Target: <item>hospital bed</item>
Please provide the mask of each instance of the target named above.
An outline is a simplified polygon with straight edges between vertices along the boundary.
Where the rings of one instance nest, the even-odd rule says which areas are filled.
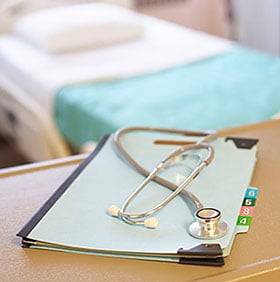
[[[229,41],[185,28],[108,4],[95,3],[52,9],[33,13],[21,18],[15,23],[11,33],[0,36],[0,127],[1,133],[8,136],[22,153],[34,161],[66,156],[89,141],[97,142],[103,134],[112,132],[120,127],[131,125],[160,126],[190,129],[212,129],[268,119],[280,109],[280,87],[279,83],[280,65],[279,60],[257,52],[239,47]],[[80,21],[85,21],[81,29],[76,29],[75,17],[68,17],[73,11],[73,7]],[[93,42],[88,42],[89,34],[95,34]],[[100,22],[91,22],[94,14]],[[102,37],[105,29],[108,38]],[[106,14],[105,21],[99,16]],[[65,28],[57,29],[60,24]],[[84,41],[85,46],[78,44]]]

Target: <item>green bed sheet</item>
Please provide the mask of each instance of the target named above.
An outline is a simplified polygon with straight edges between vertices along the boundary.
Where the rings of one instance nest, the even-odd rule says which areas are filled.
[[[268,119],[280,110],[280,59],[265,54],[239,47],[237,47],[229,52],[204,60],[151,74],[134,77],[126,79],[64,87],[58,91],[55,101],[55,117],[58,127],[68,142],[77,147],[90,140],[99,140],[102,135],[113,132],[120,127],[137,125],[146,126],[157,126],[193,130],[216,129],[256,122]]]

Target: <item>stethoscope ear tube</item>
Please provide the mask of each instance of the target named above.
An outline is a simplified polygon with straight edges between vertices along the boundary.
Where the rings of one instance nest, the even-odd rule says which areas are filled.
[[[161,161],[149,174],[144,180],[126,200],[118,211],[118,216],[125,221],[132,224],[142,224],[147,227],[154,228],[158,225],[156,219],[151,220],[143,219],[155,213],[164,207],[179,194],[180,194],[191,181],[197,177],[197,176],[212,159],[213,157],[213,148],[208,144],[201,143],[199,144],[192,144],[183,146],[177,149]],[[135,198],[161,171],[174,164],[173,159],[181,155],[185,152],[192,150],[197,150],[199,149],[205,149],[209,152],[207,155],[181,184],[177,186],[169,196],[154,207],[152,209],[144,211],[140,213],[130,213],[126,212],[129,205]]]
[[[125,149],[121,142],[121,136],[128,133],[140,131],[157,132],[163,133],[174,134],[185,136],[201,137],[204,140],[209,139],[212,134],[207,131],[203,132],[199,131],[189,131],[173,129],[158,128],[148,127],[127,127],[118,130],[114,135],[114,144],[120,156],[126,161],[135,169],[141,174],[146,177],[151,173],[138,163]],[[157,175],[152,180],[174,191],[177,187],[177,185]],[[194,194],[187,190],[183,190],[182,193],[192,201],[197,209],[202,208],[203,204],[200,201]],[[208,160],[209,164],[212,158]]]

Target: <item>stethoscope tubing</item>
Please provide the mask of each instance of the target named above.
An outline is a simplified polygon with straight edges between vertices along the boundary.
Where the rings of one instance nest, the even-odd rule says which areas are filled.
[[[196,144],[204,144],[206,140],[208,142],[213,139],[208,137],[213,135],[213,133],[206,131],[203,132],[199,131],[190,131],[173,129],[169,129],[153,127],[138,127],[129,127],[123,128],[117,131],[114,135],[114,143],[121,156],[133,167],[141,174],[146,177],[149,177],[150,172],[147,170],[136,161],[132,157],[125,149],[120,140],[122,135],[135,131],[142,131],[159,132],[164,133],[179,134],[185,136],[202,137],[206,137],[195,143]],[[153,176],[153,181],[154,181],[170,189],[170,190],[175,191],[179,186],[157,175]],[[201,202],[194,194],[189,191],[182,189],[181,192],[192,201],[197,209],[203,208],[203,204]],[[181,147],[182,148],[186,148],[187,145],[189,150],[195,146],[192,144],[189,144]],[[213,156],[207,160],[207,165],[213,160]],[[170,155],[168,157],[170,158],[174,155]],[[176,154],[176,150],[175,152],[172,154]],[[128,206],[126,204],[125,208]]]
[[[188,145],[181,147],[168,156],[167,158],[163,159],[161,163],[151,172],[149,174],[145,179],[126,200],[122,207],[120,209],[120,216],[126,217],[130,219],[142,218],[150,215],[158,211],[165,206],[179,194],[183,191],[188,184],[201,172],[204,167],[208,165],[213,157],[213,148],[203,143],[196,146],[192,145]],[[201,148],[210,149],[208,155],[191,173],[181,184],[177,186],[175,190],[164,200],[153,208],[142,213],[129,213],[125,212],[126,208],[147,184],[155,178],[159,172],[167,167],[170,160],[171,162],[173,158],[184,152],[188,150],[197,149],[203,149]]]

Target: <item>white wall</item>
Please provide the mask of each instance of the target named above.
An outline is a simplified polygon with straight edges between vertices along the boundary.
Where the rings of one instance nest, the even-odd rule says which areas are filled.
[[[134,7],[136,11],[143,13],[163,19],[188,27],[206,32],[215,35],[223,37],[228,37],[228,24],[225,17],[225,6],[223,0],[154,0],[143,0],[143,5]]]
[[[234,16],[233,36],[236,40],[245,45],[256,49],[268,52],[274,55],[280,56],[280,0],[232,0]]]

